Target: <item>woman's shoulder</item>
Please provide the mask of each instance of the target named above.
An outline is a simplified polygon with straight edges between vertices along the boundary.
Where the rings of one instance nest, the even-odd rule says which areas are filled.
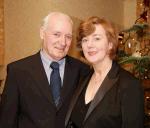
[[[126,70],[122,68],[120,68],[119,75],[119,83],[122,89],[133,88],[133,89],[137,88],[141,88],[142,87],[141,82],[138,78],[136,78],[133,74]]]
[[[135,77],[132,73],[120,67],[119,75],[121,79],[121,80],[125,81],[125,80],[129,81],[127,80],[132,81],[139,81],[139,79]]]

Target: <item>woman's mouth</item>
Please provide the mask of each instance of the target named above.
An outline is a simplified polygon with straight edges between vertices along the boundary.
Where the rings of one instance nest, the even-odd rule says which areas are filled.
[[[94,51],[90,51],[89,53],[88,51],[88,55],[92,56],[96,54],[98,52]]]

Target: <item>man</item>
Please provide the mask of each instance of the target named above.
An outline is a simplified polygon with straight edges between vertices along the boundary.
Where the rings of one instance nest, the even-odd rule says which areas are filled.
[[[83,63],[67,55],[72,39],[72,29],[73,23],[70,17],[65,14],[58,12],[51,12],[44,20],[44,22],[40,30],[40,36],[43,41],[41,50],[36,54],[31,56],[12,63],[8,65],[7,70],[7,76],[5,85],[4,90],[2,96],[0,107],[0,128],[64,128],[65,117],[67,112],[71,97],[80,80],[85,77],[86,73],[89,71],[89,67]],[[59,78],[61,79],[61,86],[58,94],[57,101],[54,97],[57,92],[53,93],[53,89],[51,84],[60,81],[58,80],[53,80],[60,74]],[[52,78],[53,71],[54,69],[50,66],[52,62],[56,62],[59,66],[57,70],[58,71]]]

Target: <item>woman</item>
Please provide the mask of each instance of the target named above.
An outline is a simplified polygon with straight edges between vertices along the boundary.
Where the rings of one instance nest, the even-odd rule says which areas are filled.
[[[70,106],[70,110],[69,111],[66,119],[66,123],[68,124],[67,128],[143,128],[144,105],[142,88],[139,81],[135,78],[128,72],[123,69],[115,62],[115,58],[118,45],[117,36],[116,32],[112,24],[106,20],[98,17],[92,17],[80,23],[79,30],[79,35],[78,40],[79,44],[82,48],[84,55],[88,62],[92,65],[93,69],[89,75],[86,79],[80,86],[75,95]]]

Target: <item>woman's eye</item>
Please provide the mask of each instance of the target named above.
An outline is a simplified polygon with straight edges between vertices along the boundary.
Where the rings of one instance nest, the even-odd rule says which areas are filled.
[[[84,43],[88,41],[87,39],[82,39],[82,43]]]
[[[98,37],[94,38],[95,41],[99,41],[100,39],[101,38]]]

